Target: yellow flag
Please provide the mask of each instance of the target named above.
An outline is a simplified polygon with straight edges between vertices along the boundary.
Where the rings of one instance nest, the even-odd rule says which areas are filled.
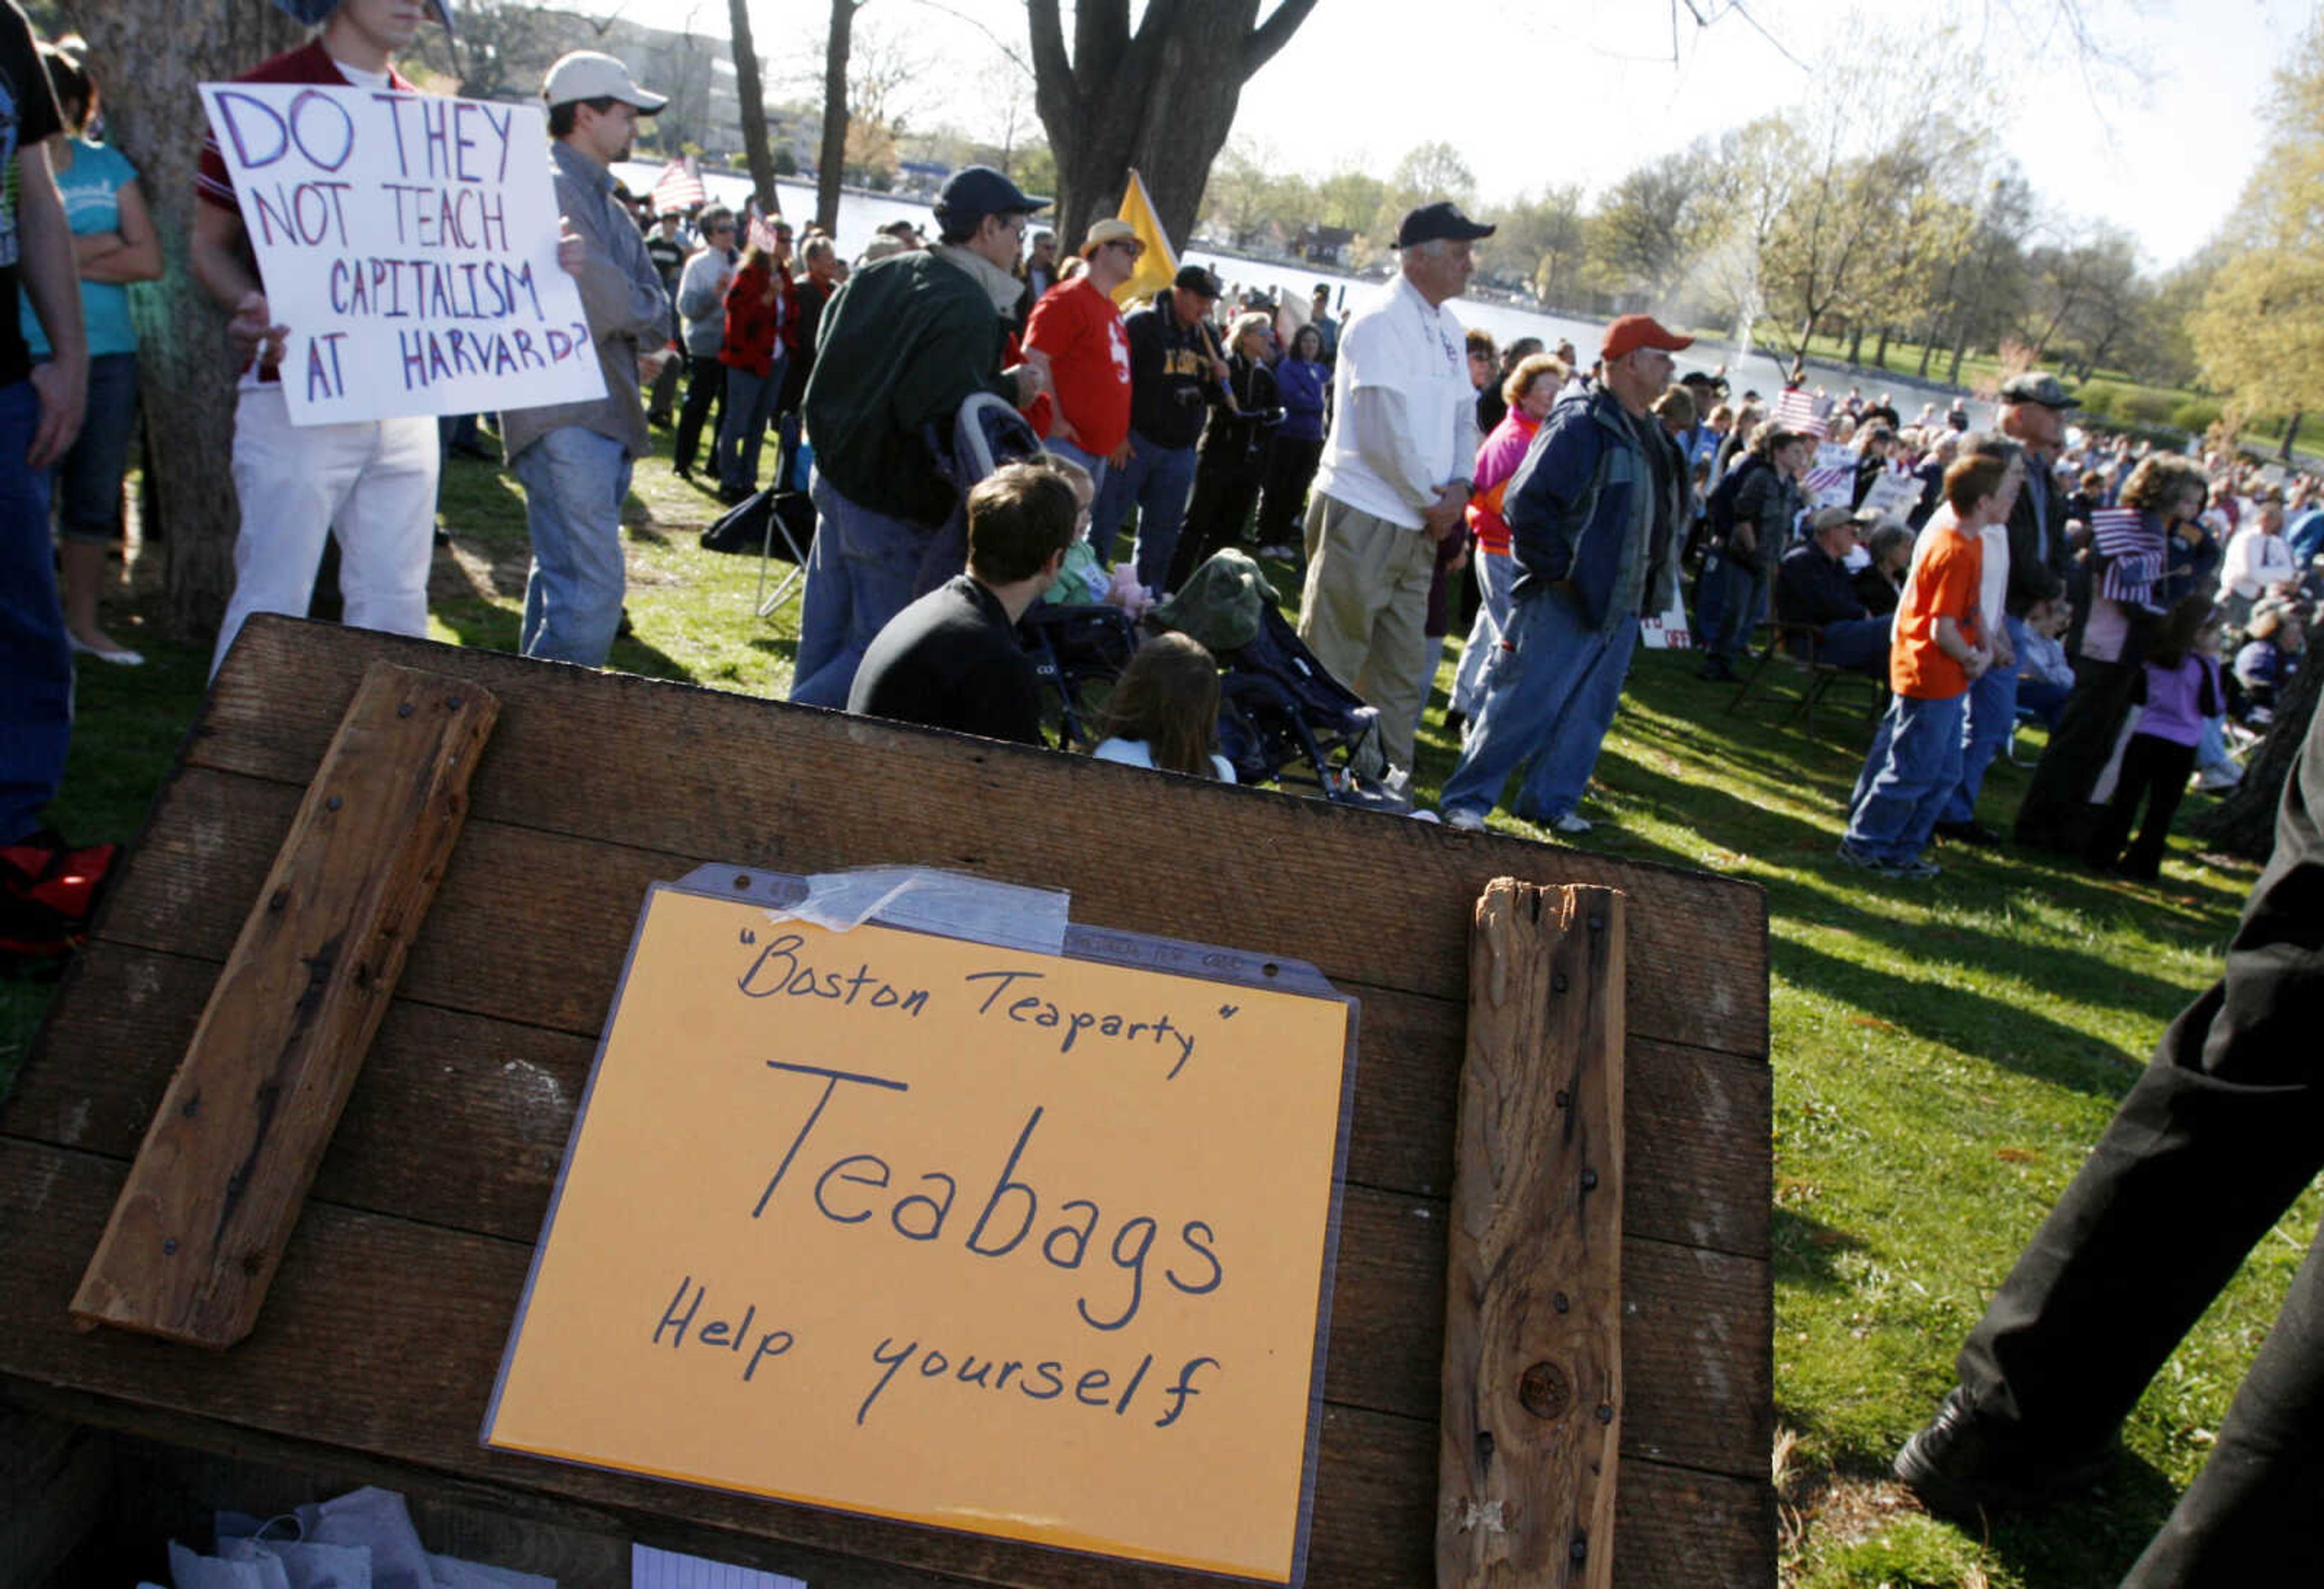
[[[1145,247],[1135,271],[1112,295],[1116,304],[1128,308],[1150,299],[1155,292],[1172,284],[1178,269],[1177,256],[1158,220],[1142,179],[1135,169],[1130,169],[1118,216],[1132,226]]]

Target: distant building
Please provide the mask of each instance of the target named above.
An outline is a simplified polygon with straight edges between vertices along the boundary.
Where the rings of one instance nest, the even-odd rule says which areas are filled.
[[[1337,267],[1343,266],[1345,251],[1355,242],[1356,234],[1352,230],[1317,224],[1311,224],[1302,229],[1292,243],[1293,252],[1311,263]]]

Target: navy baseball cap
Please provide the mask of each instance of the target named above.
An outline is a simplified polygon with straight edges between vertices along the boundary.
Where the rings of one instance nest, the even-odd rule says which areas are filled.
[[[991,167],[973,165],[954,172],[941,187],[933,207],[940,228],[956,234],[975,225],[990,215],[1031,214],[1047,207],[1046,203],[1023,193],[1007,176]]]
[[[1444,200],[1416,207],[1404,216],[1396,239],[1396,246],[1400,249],[1435,240],[1472,241],[1493,235],[1496,227],[1471,220],[1453,201]]]

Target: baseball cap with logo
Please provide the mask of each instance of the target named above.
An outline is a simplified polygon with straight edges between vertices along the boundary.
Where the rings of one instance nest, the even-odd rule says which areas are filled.
[[[646,115],[658,114],[668,103],[667,96],[640,88],[624,63],[603,52],[583,51],[568,52],[553,63],[544,79],[541,97],[551,106],[607,97],[627,105]]]
[[[1395,246],[1401,250],[1434,240],[1472,241],[1493,235],[1496,227],[1471,220],[1453,201],[1445,200],[1418,207],[1406,213],[1400,225]]]

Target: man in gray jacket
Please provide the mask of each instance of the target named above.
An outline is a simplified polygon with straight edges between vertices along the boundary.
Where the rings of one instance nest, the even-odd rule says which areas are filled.
[[[724,367],[718,358],[724,334],[724,296],[736,263],[736,222],[733,212],[722,205],[706,208],[698,218],[702,245],[683,266],[676,298],[687,364],[687,390],[678,418],[673,445],[673,464],[679,479],[690,479],[704,427],[713,407],[724,394]]]
[[[667,357],[671,306],[636,225],[614,199],[610,164],[628,156],[639,115],[658,113],[667,98],[640,88],[622,62],[600,52],[575,51],[556,61],[545,79],[554,191],[565,225],[558,260],[575,276],[607,390],[604,398],[505,412],[502,422],[505,448],[525,492],[533,556],[521,629],[521,649],[528,657],[602,666],[619,628],[625,582],[619,521],[634,461],[650,446],[640,391],[641,368]]]

